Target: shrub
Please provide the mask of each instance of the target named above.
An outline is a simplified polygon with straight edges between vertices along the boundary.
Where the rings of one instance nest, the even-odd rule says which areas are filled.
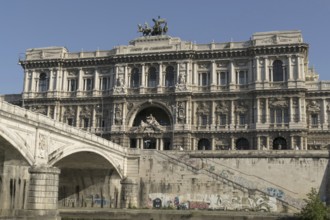
[[[306,204],[305,206],[298,215],[300,219],[305,220],[324,220],[328,219],[327,207],[324,205],[320,198],[320,196],[316,189],[312,187],[311,192],[310,191],[307,195],[308,198],[303,200],[307,203]]]

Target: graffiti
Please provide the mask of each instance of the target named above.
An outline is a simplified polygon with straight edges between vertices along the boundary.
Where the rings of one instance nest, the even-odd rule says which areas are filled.
[[[209,204],[205,202],[191,201],[189,201],[189,208],[192,209],[207,209],[209,208]]]
[[[283,198],[284,194],[285,193],[281,190],[275,188],[269,187],[267,189],[268,194],[273,197],[282,198]]]
[[[158,198],[154,199],[156,200],[153,200],[153,208],[161,208],[162,206],[162,200]]]
[[[148,203],[148,208],[165,208],[188,209],[201,209],[224,210],[238,210],[259,211],[274,212],[278,209],[277,205],[277,201],[275,197],[271,197],[262,193],[257,191],[253,191],[249,192],[249,195],[245,195],[243,192],[235,190],[230,190],[217,194],[187,194],[179,195],[163,193],[153,193],[149,194],[149,201],[153,201],[153,204]],[[157,205],[155,204],[157,199]]]

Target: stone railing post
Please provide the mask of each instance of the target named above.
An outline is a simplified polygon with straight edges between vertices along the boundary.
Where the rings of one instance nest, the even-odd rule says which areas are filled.
[[[26,211],[25,215],[38,217],[42,216],[42,219],[56,219],[60,218],[58,214],[58,192],[59,178],[60,170],[55,167],[38,166],[34,166],[29,169],[30,176],[30,180],[29,189],[26,207]]]

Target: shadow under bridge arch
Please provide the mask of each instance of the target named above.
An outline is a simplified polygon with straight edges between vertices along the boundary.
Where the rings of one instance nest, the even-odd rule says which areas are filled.
[[[101,154],[100,151],[96,151],[92,149],[80,149],[80,151],[68,151],[59,158],[53,164],[53,166],[58,167],[61,171],[59,178],[59,199],[58,203],[59,207],[74,208],[78,207],[83,208],[120,208],[120,202],[121,182],[123,175],[120,167],[117,167],[117,163]]]

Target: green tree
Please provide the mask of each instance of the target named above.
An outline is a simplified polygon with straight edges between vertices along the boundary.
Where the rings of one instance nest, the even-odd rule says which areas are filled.
[[[312,187],[311,192],[310,191],[307,195],[308,198],[303,200],[306,202],[306,206],[303,208],[299,214],[300,219],[305,220],[324,220],[328,219],[327,214],[327,208],[323,203],[320,198],[320,196],[316,189]]]

